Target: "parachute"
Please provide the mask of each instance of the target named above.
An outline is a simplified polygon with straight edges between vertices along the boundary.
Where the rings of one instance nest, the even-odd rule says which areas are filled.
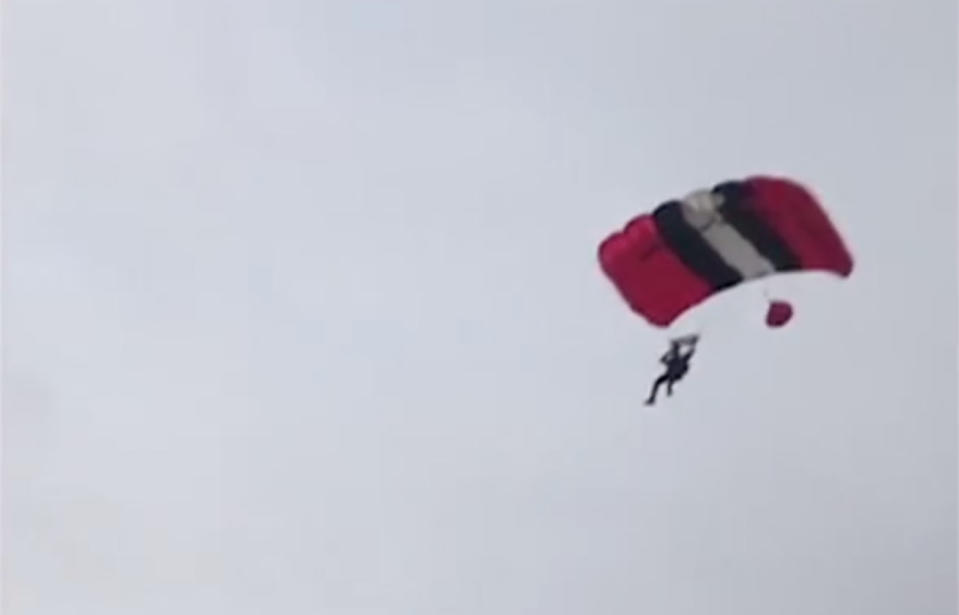
[[[666,327],[688,310],[719,293],[750,281],[785,272],[821,271],[845,278],[853,271],[853,260],[841,236],[816,198],[802,185],[788,178],[754,176],[741,180],[730,180],[663,203],[650,212],[635,217],[600,243],[597,255],[602,269],[631,309],[655,326]],[[775,301],[770,304],[766,319],[769,326],[783,326],[792,316],[793,311],[787,302]]]
[[[771,301],[767,310],[766,321],[767,326],[776,328],[786,325],[791,319],[794,311],[790,303],[780,300]]]

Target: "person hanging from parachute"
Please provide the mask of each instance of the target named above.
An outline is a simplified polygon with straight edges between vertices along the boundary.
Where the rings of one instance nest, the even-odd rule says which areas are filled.
[[[695,335],[688,336],[671,340],[669,350],[661,357],[660,362],[666,367],[666,371],[654,381],[650,394],[646,401],[646,405],[654,405],[660,387],[665,383],[667,395],[671,397],[673,385],[684,377],[689,370],[689,362],[695,352],[699,336]]]
[[[607,236],[599,245],[598,258],[602,269],[631,310],[655,327],[666,328],[686,312],[717,295],[749,282],[777,274],[819,271],[847,278],[855,266],[844,240],[815,195],[798,182],[788,178],[757,175],[738,180],[729,180],[662,203],[652,210],[635,216],[624,225]],[[659,388],[665,384],[669,395],[673,385],[687,374],[698,336],[690,343],[673,343],[661,360],[667,371],[655,381],[647,403],[653,404]],[[770,328],[784,327],[794,316],[790,303],[766,297],[770,300],[765,323]]]

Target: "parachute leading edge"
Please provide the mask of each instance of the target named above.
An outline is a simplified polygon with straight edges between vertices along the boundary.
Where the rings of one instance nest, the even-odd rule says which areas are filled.
[[[788,179],[757,176],[740,181],[727,181],[707,190],[699,190],[680,200],[671,200],[631,220],[600,243],[598,254],[602,269],[632,310],[658,327],[666,327],[687,310],[718,293],[748,281],[779,273],[798,271],[822,271],[845,277],[852,273],[853,260],[840,235],[815,197],[801,185]]]

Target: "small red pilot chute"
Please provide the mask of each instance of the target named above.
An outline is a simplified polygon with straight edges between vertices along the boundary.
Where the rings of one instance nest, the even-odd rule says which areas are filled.
[[[774,300],[769,303],[766,318],[766,324],[770,327],[777,328],[782,326],[789,322],[793,315],[794,311],[790,303],[779,300]]]

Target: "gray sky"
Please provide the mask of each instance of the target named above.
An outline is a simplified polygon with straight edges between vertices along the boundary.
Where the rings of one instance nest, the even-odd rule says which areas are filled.
[[[3,325],[3,602],[8,615],[222,613],[429,614],[956,614],[957,269],[956,264],[956,8],[948,0],[800,0],[509,2],[238,0],[7,1],[4,6]],[[778,280],[768,287],[797,305],[790,328],[765,330],[760,285],[729,294],[684,321],[708,327],[693,369],[668,402],[649,410],[641,406],[667,335],[631,314],[596,266],[595,245],[632,215],[695,188],[757,172],[789,174],[813,186],[850,242],[858,267],[848,282],[814,274]]]

